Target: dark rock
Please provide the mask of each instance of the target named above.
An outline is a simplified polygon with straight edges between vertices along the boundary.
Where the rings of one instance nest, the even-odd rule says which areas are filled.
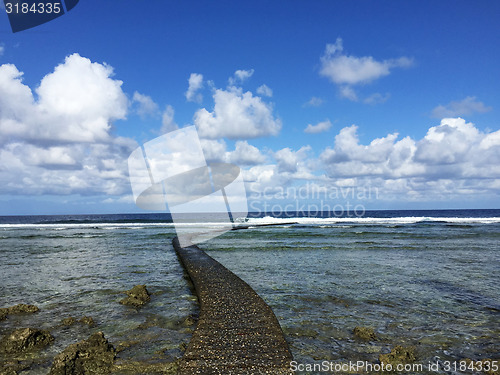
[[[38,307],[34,305],[23,304],[19,304],[14,306],[7,308],[8,312],[6,313],[11,314],[30,313],[34,313],[39,311]]]
[[[125,292],[128,296],[120,301],[121,304],[136,307],[136,308],[141,307],[145,304],[150,300],[150,294],[147,289],[145,285],[136,285],[131,289]]]
[[[356,326],[353,331],[354,335],[361,340],[370,341],[376,340],[376,335],[373,328],[369,327]]]
[[[386,354],[379,354],[379,362],[386,364],[384,365],[391,364],[394,369],[398,364],[405,364],[415,362],[416,358],[414,353],[415,349],[414,347],[403,347],[398,345],[392,349],[390,353]]]
[[[78,322],[79,323],[87,325],[91,327],[95,326],[95,323],[92,317],[86,316],[83,317],[77,321],[77,319],[73,317],[69,317],[62,320],[61,324],[65,326],[71,326]]]
[[[76,319],[73,317],[67,317],[69,318],[64,318],[61,322],[62,325],[66,326],[70,326],[76,323]]]
[[[30,366],[30,364],[28,363],[24,363],[20,361],[16,360],[9,360],[0,364],[0,375],[17,375],[22,372],[26,370],[29,370]]]
[[[97,332],[86,340],[70,345],[62,352],[55,357],[49,375],[101,375],[110,374],[116,355],[115,349],[107,340],[102,332]]]
[[[5,320],[9,314],[33,313],[39,311],[38,307],[34,305],[20,304],[6,308],[0,308],[0,321]]]
[[[90,327],[92,327],[96,325],[92,317],[87,316],[83,316],[79,321],[80,323],[88,325]]]
[[[14,331],[10,334],[4,337],[0,342],[0,351],[8,353],[15,353],[24,352],[29,350],[42,348],[50,344],[54,341],[54,337],[47,331],[33,328],[22,328]]]

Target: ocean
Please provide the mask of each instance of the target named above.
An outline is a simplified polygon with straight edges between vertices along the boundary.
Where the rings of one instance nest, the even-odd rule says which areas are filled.
[[[270,215],[249,215],[245,222],[249,229],[228,232],[198,246],[243,279],[271,306],[283,329],[296,363],[303,364],[301,374],[334,373],[306,369],[306,364],[342,364],[359,361],[369,364],[379,364],[379,355],[388,353],[398,345],[412,349],[417,363],[425,367],[413,373],[436,374],[472,374],[471,370],[460,371],[457,361],[467,358],[477,361],[485,358],[500,360],[500,210],[409,210],[403,211],[367,211],[362,217],[346,213],[341,217],[326,212],[307,217],[286,213],[277,218]],[[0,336],[17,327],[37,327],[49,330],[55,338],[54,344],[36,354],[27,354],[15,358],[32,364],[23,374],[46,374],[55,355],[70,344],[87,338],[93,332],[102,331],[112,344],[119,348],[118,361],[170,362],[180,357],[190,338],[198,312],[197,299],[171,245],[175,230],[168,214],[10,216],[0,217],[0,307],[7,307],[20,303],[35,304],[41,309],[37,314],[11,315],[0,323]],[[119,304],[125,291],[138,284],[145,284],[152,295],[150,302],[140,310]],[[61,320],[70,317],[80,318],[91,316],[96,324],[92,327],[85,324],[64,325]],[[355,326],[373,328],[373,337],[367,341],[354,335]],[[0,352],[0,364],[12,358]],[[251,226],[260,224],[275,224],[271,226]],[[199,217],[204,223],[210,219]]]

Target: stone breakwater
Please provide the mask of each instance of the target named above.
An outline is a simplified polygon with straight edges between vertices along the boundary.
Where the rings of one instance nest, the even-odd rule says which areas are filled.
[[[293,374],[290,364],[293,359],[279,323],[271,309],[250,286],[196,246],[182,248],[175,237],[172,244],[193,283],[200,303],[200,316],[191,340],[179,364],[179,375],[206,374],[271,374],[275,375]]]

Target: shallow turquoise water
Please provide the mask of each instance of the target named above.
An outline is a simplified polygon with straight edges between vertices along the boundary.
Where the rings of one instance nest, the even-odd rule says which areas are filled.
[[[464,359],[500,358],[500,272],[500,224],[496,222],[403,221],[397,222],[305,222],[229,232],[201,245],[208,253],[251,285],[273,309],[285,333],[295,359],[298,363],[315,363],[325,360],[339,362],[362,360],[377,364],[379,354],[389,352],[395,345],[414,346],[418,363],[453,361]],[[170,361],[183,355],[180,343],[188,343],[192,328],[185,320],[198,313],[197,303],[170,243],[176,232],[169,223],[99,223],[0,225],[0,308],[22,303],[34,304],[41,308],[38,314],[13,316],[0,323],[0,335],[15,327],[33,326],[49,329],[56,338],[54,345],[42,352],[29,374],[46,374],[54,355],[70,344],[86,338],[96,330],[103,331],[112,344],[126,348],[118,354],[121,360]],[[123,292],[137,284],[146,284],[152,295],[152,301],[140,310],[118,304]],[[89,327],[80,324],[68,328],[61,325],[61,320],[70,316],[79,317],[92,316],[98,325]],[[378,339],[367,342],[358,339],[352,334],[355,326],[374,327]]]
[[[361,360],[377,364],[379,353],[388,353],[395,345],[414,346],[419,363],[454,361],[466,359],[500,358],[500,298],[498,286],[500,282],[500,226],[496,224],[474,224],[418,223],[405,225],[335,225],[318,227],[256,228],[242,236],[231,233],[215,239],[205,245],[209,254],[247,281],[273,308],[288,338],[295,359],[302,363],[316,363],[324,360],[342,362]],[[363,342],[352,335],[355,326],[368,326],[374,328],[378,340]]]

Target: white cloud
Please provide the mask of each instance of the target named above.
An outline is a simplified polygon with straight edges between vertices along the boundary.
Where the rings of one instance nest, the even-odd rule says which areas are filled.
[[[160,132],[162,134],[170,132],[178,129],[179,128],[174,119],[174,115],[175,113],[174,109],[171,105],[167,105],[165,109],[162,114],[162,126]]]
[[[476,97],[472,96],[469,96],[460,101],[453,101],[447,104],[446,106],[440,105],[434,108],[431,114],[432,117],[437,118],[454,117],[470,115],[476,113],[484,113],[492,110],[492,107],[485,106],[482,102],[478,101]]]
[[[341,98],[345,98],[355,102],[358,101],[358,97],[354,89],[350,86],[343,86],[339,88],[339,95]]]
[[[403,67],[407,67],[412,65],[412,60],[406,57],[381,61],[377,61],[372,56],[360,57],[350,56],[343,54],[343,46],[341,37],[337,39],[335,44],[327,44],[324,55],[321,58],[321,67],[320,74],[328,78],[333,82],[337,84],[346,84],[351,85],[367,83],[380,78],[384,76],[389,75],[392,68]]]
[[[209,112],[204,108],[197,111],[194,116],[194,123],[197,127],[201,137],[214,139],[224,137],[232,139],[245,139],[278,134],[281,128],[281,121],[273,116],[271,105],[263,102],[261,98],[257,96],[253,96],[251,92],[244,92],[239,88],[232,87],[228,90],[216,89],[213,95],[214,103],[214,108],[213,112]]]
[[[5,47],[1,44],[0,45],[0,56],[1,56],[3,55],[5,51]]]
[[[305,165],[309,165],[306,161],[308,154],[311,150],[311,146],[302,146],[298,151],[294,151],[289,148],[285,148],[278,151],[273,154],[274,158],[276,159],[279,172],[294,173],[296,178],[303,178],[308,176],[309,168]]]
[[[344,54],[343,42],[341,38],[337,38],[335,44],[327,44],[324,54],[320,59],[321,66],[320,69],[320,74],[339,86],[339,90],[340,96],[356,102],[358,98],[352,87],[354,85],[366,84],[372,82],[390,74],[392,69],[409,67],[413,64],[413,60],[407,57],[378,61],[371,56],[357,57]]]
[[[304,132],[308,133],[315,134],[327,131],[331,128],[332,124],[328,118],[327,120],[320,122],[315,125],[309,124],[308,125],[304,131]]]
[[[126,118],[128,102],[126,96],[121,89],[122,82],[112,78],[113,68],[105,64],[94,63],[78,54],[73,54],[42,79],[35,96],[30,88],[22,82],[23,73],[11,64],[0,65],[0,166],[0,194],[80,194],[84,195],[101,194],[121,194],[129,189],[126,168],[126,159],[136,144],[132,139],[116,137],[111,133],[113,120]]]
[[[242,83],[248,79],[253,75],[254,71],[255,70],[251,69],[249,70],[237,70],[232,77],[230,77],[228,81],[230,85],[234,85],[240,83]]]
[[[219,140],[201,139],[200,141],[206,162],[226,162],[226,150],[227,146],[224,140]]]
[[[439,125],[431,127],[424,138],[420,140],[414,140],[409,137],[398,140],[398,134],[390,134],[385,137],[375,139],[367,145],[360,144],[356,126],[344,127],[335,138],[334,146],[326,148],[319,157],[328,176],[331,180],[350,178],[356,178],[358,184],[369,184],[376,185],[386,197],[393,195],[399,199],[432,200],[450,199],[473,194],[496,194],[493,189],[500,179],[500,131],[485,134],[473,125],[460,118],[442,119]]]
[[[268,97],[272,97],[273,95],[273,91],[266,85],[264,84],[260,86],[256,89],[257,94]]]
[[[92,63],[89,59],[74,54],[67,57],[64,63],[57,66],[53,72],[45,76],[37,89],[38,100],[35,99],[30,88],[22,83],[22,73],[13,65],[7,64],[0,66],[0,105],[2,109],[0,113],[0,142],[4,142],[8,139],[30,139],[34,141],[95,142],[108,141],[111,122],[118,119],[124,119],[127,112],[128,101],[121,88],[122,82],[111,78],[114,69],[105,64]]]
[[[203,74],[192,73],[191,74],[188,80],[189,85],[188,89],[185,94],[187,101],[201,103],[203,98],[201,94],[197,92],[203,87]]]
[[[250,145],[247,141],[236,141],[235,148],[233,151],[227,151],[227,146],[224,140],[217,140],[201,139],[201,143],[205,158],[209,162],[223,162],[232,163],[241,167],[262,164],[267,160],[266,156],[262,154],[260,150],[254,146]]]
[[[142,117],[150,116],[157,114],[158,110],[158,105],[153,100],[150,96],[145,95],[135,91],[133,95],[132,102],[137,104],[136,110],[138,114]]]
[[[226,154],[226,160],[231,163],[241,166],[246,166],[262,164],[266,162],[266,157],[262,154],[258,148],[247,143],[247,141],[238,141],[235,146],[235,150]]]

